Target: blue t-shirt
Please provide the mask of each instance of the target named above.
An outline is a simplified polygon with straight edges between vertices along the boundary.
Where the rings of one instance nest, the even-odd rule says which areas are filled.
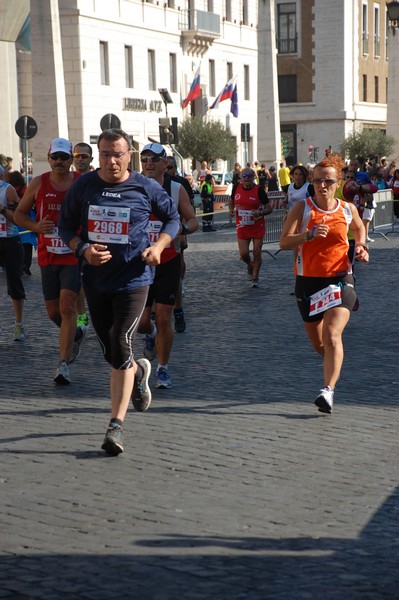
[[[61,208],[59,222],[59,235],[67,245],[78,234],[81,239],[93,243],[97,242],[107,246],[113,256],[108,262],[100,266],[93,266],[82,260],[82,276],[85,284],[101,291],[123,292],[152,284],[155,269],[148,266],[141,258],[142,251],[150,245],[147,229],[150,214],[153,213],[163,224],[161,231],[170,235],[173,240],[180,228],[179,214],[171,198],[156,181],[149,179],[138,173],[132,172],[126,181],[113,184],[106,182],[100,178],[97,170],[78,178],[68,190]]]

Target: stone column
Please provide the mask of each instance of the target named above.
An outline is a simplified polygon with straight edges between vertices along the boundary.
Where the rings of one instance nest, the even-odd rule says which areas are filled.
[[[399,162],[399,105],[398,101],[399,95],[399,28],[389,27],[388,34],[388,86],[387,109],[387,124],[386,129],[387,135],[393,136],[395,143],[394,149],[389,159]]]
[[[256,155],[259,163],[265,163],[267,167],[273,164],[278,165],[281,159],[280,116],[279,110],[276,45],[275,26],[275,0],[259,0],[258,7],[258,109],[257,120],[258,128],[257,141],[258,145]]]
[[[39,0],[31,3],[31,35],[32,57],[32,78],[33,118],[37,121],[38,131],[36,137],[31,140],[30,147],[33,157],[33,174],[37,175],[49,169],[47,156],[50,140],[55,137],[64,137],[68,139],[68,125],[61,37],[58,3],[58,0]]]

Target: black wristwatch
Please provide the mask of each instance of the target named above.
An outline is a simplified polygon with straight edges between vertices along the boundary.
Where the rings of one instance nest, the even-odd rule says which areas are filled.
[[[186,235],[190,234],[189,228],[188,228],[187,224],[183,224],[182,227],[182,233]]]

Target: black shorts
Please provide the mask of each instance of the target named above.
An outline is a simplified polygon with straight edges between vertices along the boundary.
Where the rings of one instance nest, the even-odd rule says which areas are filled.
[[[7,286],[7,294],[14,300],[18,300],[25,299],[25,292],[22,280],[22,270],[24,254],[23,247],[19,235],[0,239],[0,257],[2,258],[6,276]]]
[[[150,306],[154,303],[169,305],[174,306],[180,283],[181,265],[181,257],[179,253],[177,256],[170,260],[157,266],[155,270],[155,276],[153,284],[150,286],[147,299],[146,306]]]
[[[81,286],[80,266],[77,264],[75,265],[49,265],[40,267],[41,271],[42,289],[44,298],[46,301],[55,300],[60,298],[60,291],[63,289],[67,289],[79,294]]]
[[[319,322],[323,317],[324,313],[320,313],[309,317],[310,307],[310,296],[332,284],[342,283],[341,297],[342,302],[339,306],[347,309],[350,311],[352,310],[356,300],[356,293],[354,287],[354,280],[353,275],[344,275],[346,276],[324,278],[297,276],[295,288],[295,293],[298,307],[304,322]]]

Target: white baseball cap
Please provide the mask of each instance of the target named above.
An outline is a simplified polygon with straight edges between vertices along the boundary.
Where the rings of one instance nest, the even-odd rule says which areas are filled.
[[[64,138],[55,138],[51,140],[50,147],[48,153],[49,155],[57,152],[61,152],[69,154],[72,158],[72,143],[68,140]]]
[[[150,151],[151,152],[156,156],[158,156],[166,159],[167,155],[167,154],[164,148],[161,144],[155,143],[151,143],[144,146],[144,147],[141,152],[141,154],[146,151]]]

